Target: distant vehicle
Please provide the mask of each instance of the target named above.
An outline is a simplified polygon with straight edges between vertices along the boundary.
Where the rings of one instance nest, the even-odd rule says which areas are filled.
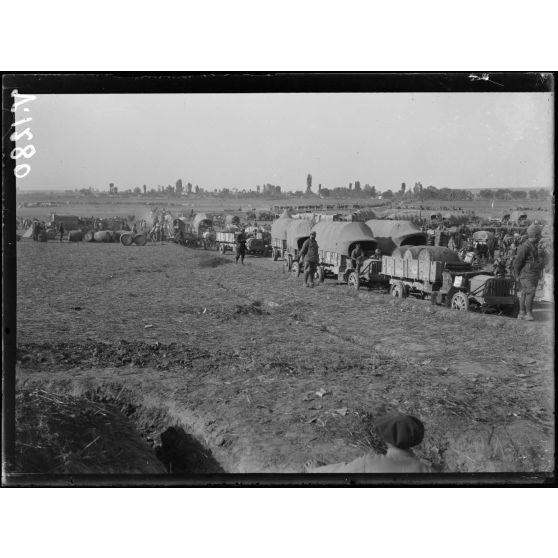
[[[268,246],[264,239],[265,233],[259,232],[252,232],[247,235],[246,240],[246,253],[249,255],[266,255],[268,251]],[[215,242],[220,253],[225,254],[229,251],[236,251],[236,238],[239,233],[235,232],[218,231],[214,234],[216,235]]]
[[[509,219],[510,223],[514,225],[521,226],[525,225],[525,221],[527,220],[527,215],[525,212],[521,211],[513,211],[511,214]]]

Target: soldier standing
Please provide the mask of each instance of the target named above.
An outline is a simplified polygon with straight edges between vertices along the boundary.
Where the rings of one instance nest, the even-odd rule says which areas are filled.
[[[241,260],[241,264],[244,265],[244,259],[246,252],[246,235],[242,229],[237,235],[236,240],[236,256],[235,263],[238,263],[239,258]]]
[[[64,228],[63,223],[60,223],[58,228],[58,232],[60,236],[60,237],[59,241],[62,242],[64,233],[65,232]]]
[[[520,307],[518,318],[530,321],[534,320],[532,313],[533,304],[535,293],[541,273],[541,258],[538,249],[538,244],[541,238],[541,228],[537,225],[532,224],[527,230],[527,240],[522,243],[518,248],[514,263],[515,278],[519,281],[519,290],[518,294]]]
[[[318,245],[316,241],[316,231],[311,231],[310,236],[304,243],[299,254],[300,260],[304,262],[304,286],[309,287],[314,287],[314,276],[316,272],[319,259]]]
[[[364,258],[364,253],[361,247],[360,243],[357,243],[350,255],[351,264],[353,268],[358,272],[360,272],[361,263]]]

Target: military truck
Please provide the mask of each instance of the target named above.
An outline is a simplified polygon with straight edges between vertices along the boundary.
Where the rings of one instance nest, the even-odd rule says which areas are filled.
[[[400,249],[391,256],[383,256],[381,273],[389,279],[391,296],[403,298],[410,296],[425,299],[430,299],[433,304],[442,304],[450,308],[461,310],[476,309],[486,311],[495,311],[515,317],[519,311],[515,282],[512,278],[496,277],[486,270],[473,269],[469,263],[460,261],[456,252],[444,247],[425,246],[408,248],[404,251]]]
[[[312,228],[312,232],[316,232],[316,238],[319,249],[319,262],[316,279],[321,282],[327,277],[334,277],[340,282],[347,283],[352,272],[356,271],[352,266],[350,256],[355,246],[359,243],[366,259],[372,257],[378,245],[369,226],[363,222],[354,221],[350,222],[325,222],[317,222]]]

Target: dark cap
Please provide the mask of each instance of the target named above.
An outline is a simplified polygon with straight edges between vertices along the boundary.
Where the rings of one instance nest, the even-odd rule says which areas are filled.
[[[316,232],[315,231],[311,231],[310,234],[310,236],[316,236]]]
[[[424,432],[424,426],[422,422],[415,417],[394,412],[383,417],[378,420],[375,428],[378,435],[387,443],[401,449],[406,449],[417,445],[423,440]]]

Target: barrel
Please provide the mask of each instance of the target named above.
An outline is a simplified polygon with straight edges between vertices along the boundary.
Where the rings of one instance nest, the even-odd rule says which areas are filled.
[[[133,244],[133,237],[132,233],[126,232],[120,236],[120,243],[124,245],[125,246],[129,246]]]
[[[68,232],[68,240],[71,242],[78,242],[83,240],[83,234],[81,230],[73,230]]]
[[[406,250],[406,247],[402,246],[394,249],[391,255],[392,257],[397,258],[403,258],[404,255]]]
[[[87,242],[93,242],[94,240],[94,232],[92,231],[87,231],[84,236],[84,241]]]
[[[38,241],[41,242],[47,242],[48,240],[48,234],[45,230],[41,230],[38,234]]]
[[[139,234],[133,237],[133,243],[139,246],[145,246],[147,242],[147,235],[143,234]]]
[[[446,262],[459,261],[458,253],[446,247],[436,246],[428,246],[426,247],[422,247],[418,255],[418,260],[441,261]]]
[[[97,242],[111,242],[112,240],[112,236],[111,231],[104,230],[102,231],[98,231],[94,233],[94,241]]]
[[[425,246],[401,246],[400,248],[403,252],[403,258],[406,259],[417,259],[420,252],[424,247]]]

